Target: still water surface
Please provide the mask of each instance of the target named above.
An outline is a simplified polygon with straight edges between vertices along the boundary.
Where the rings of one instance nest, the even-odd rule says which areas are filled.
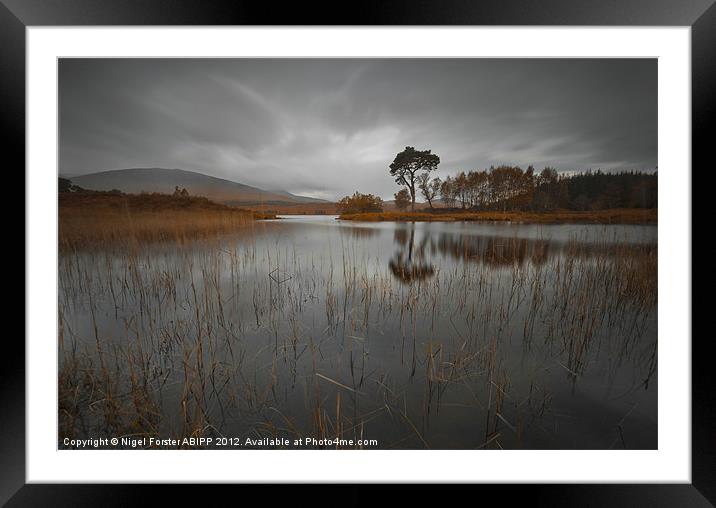
[[[329,437],[377,439],[377,448],[505,448],[586,449],[657,448],[657,389],[656,226],[532,225],[501,223],[365,223],[338,221],[332,216],[289,216],[256,224],[252,232],[226,236],[217,241],[147,246],[137,249],[63,253],[60,258],[60,368],[81,365],[113,387],[113,409],[91,392],[75,403],[72,420],[60,415],[60,434],[80,437],[136,433],[161,437],[195,435],[239,437]]]

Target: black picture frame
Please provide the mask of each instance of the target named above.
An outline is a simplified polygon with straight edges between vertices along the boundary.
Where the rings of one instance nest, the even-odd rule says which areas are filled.
[[[7,177],[25,167],[25,28],[29,26],[112,25],[453,25],[691,26],[692,32],[692,166],[707,168],[716,108],[716,8],[713,0],[624,0],[620,2],[587,0],[499,1],[448,0],[424,2],[374,0],[347,5],[340,11],[337,3],[329,5],[297,3],[281,8],[268,2],[179,0],[0,0],[0,122],[3,128],[2,144]],[[716,502],[716,440],[713,433],[714,404],[711,392],[713,377],[708,348],[712,333],[692,339],[692,484],[589,485],[535,485],[500,490],[501,502],[510,502],[526,488],[535,501],[551,505],[628,506],[708,506]],[[146,489],[141,486],[101,485],[51,485],[25,484],[25,349],[17,334],[6,333],[0,397],[0,502],[12,506],[35,506],[132,505],[145,500]],[[708,301],[693,299],[692,315],[708,316]],[[707,192],[704,185],[694,186],[692,175],[693,202],[699,202],[698,194]],[[712,253],[710,249],[698,251],[692,248],[692,266],[699,258]],[[358,493],[344,498],[370,502],[370,497]],[[172,493],[184,496],[185,489],[172,486]],[[713,277],[710,272],[699,284],[708,284]],[[688,340],[688,337],[670,337],[669,340]],[[19,195],[18,187],[12,186],[12,194]],[[701,215],[692,210],[694,219]]]

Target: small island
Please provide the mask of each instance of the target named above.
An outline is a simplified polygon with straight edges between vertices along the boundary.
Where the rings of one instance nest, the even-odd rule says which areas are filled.
[[[607,173],[600,170],[562,174],[548,167],[537,173],[531,165],[525,170],[518,166],[505,165],[484,170],[461,171],[456,176],[432,177],[432,173],[437,171],[440,158],[429,150],[417,150],[413,147],[406,147],[389,166],[390,174],[401,187],[389,204],[373,194],[355,193],[340,200],[337,204],[340,220],[375,222],[380,221],[437,221],[490,221],[556,224],[573,223],[614,224],[657,224],[658,179],[656,171],[649,173],[638,171]],[[422,197],[424,202],[417,202],[418,197]]]

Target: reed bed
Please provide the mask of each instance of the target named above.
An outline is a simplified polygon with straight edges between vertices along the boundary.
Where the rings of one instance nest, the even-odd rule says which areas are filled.
[[[272,215],[222,205],[201,197],[177,197],[161,194],[146,194],[134,195],[99,192],[85,193],[59,193],[59,217],[58,228],[59,246],[60,250],[95,247],[102,249],[117,243],[150,243],[159,241],[180,242],[194,238],[215,236],[254,226],[256,220],[276,218]]]

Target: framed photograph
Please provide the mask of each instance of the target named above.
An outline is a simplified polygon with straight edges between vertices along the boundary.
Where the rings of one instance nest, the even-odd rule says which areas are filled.
[[[7,151],[25,172],[25,342],[4,374],[2,425],[2,500],[13,504],[67,503],[110,504],[134,489],[97,483],[530,483],[546,497],[570,504],[588,496],[594,503],[708,506],[715,496],[706,351],[692,337],[692,165],[704,165],[713,105],[716,9],[710,1],[652,6],[594,6],[577,12],[574,3],[548,2],[554,9],[469,6],[456,2],[411,7],[380,5],[347,21],[246,9],[231,3],[176,2],[173,10],[151,1],[134,8],[110,2],[5,2],[1,9],[4,118],[9,128]]]

